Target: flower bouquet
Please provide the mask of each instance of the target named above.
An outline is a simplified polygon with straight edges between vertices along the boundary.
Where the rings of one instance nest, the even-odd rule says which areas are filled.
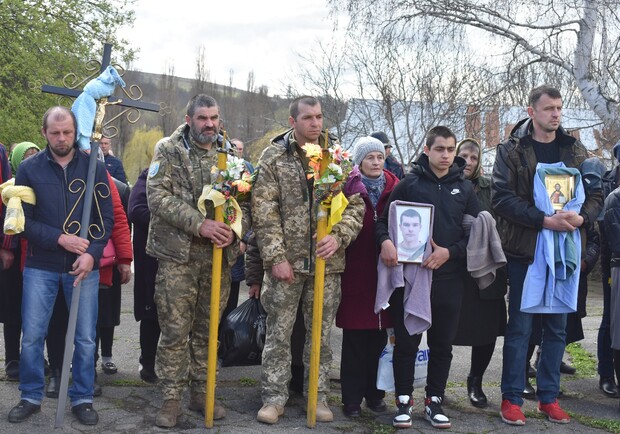
[[[314,197],[317,202],[327,205],[330,203],[333,197],[341,193],[343,184],[347,179],[353,167],[349,151],[344,151],[339,144],[329,148],[330,157],[330,161],[325,171],[321,174],[320,170],[323,157],[323,149],[319,145],[306,143],[302,148],[309,159],[309,169],[306,175],[308,179],[314,178]]]
[[[224,218],[224,222],[230,226],[241,239],[241,221],[242,213],[238,203],[249,199],[252,185],[255,176],[249,172],[243,159],[231,155],[227,155],[226,170],[220,170],[214,165],[211,170],[211,177],[216,180],[213,184],[204,186],[203,191],[199,200],[199,208],[206,216],[206,207],[204,203],[207,200],[211,200],[216,207],[222,205]]]

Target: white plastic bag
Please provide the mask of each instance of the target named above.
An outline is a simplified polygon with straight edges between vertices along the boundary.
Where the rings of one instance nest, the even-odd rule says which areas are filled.
[[[392,328],[387,329],[388,337],[387,343],[380,356],[377,375],[377,389],[387,391],[395,391],[393,368],[393,355],[395,340],[395,336]],[[415,388],[424,387],[426,383],[427,372],[429,352],[426,333],[424,331],[419,347],[418,352],[416,356],[414,386]]]

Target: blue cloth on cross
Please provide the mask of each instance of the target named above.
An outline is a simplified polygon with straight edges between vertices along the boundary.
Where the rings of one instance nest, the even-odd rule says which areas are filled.
[[[116,86],[125,87],[125,83],[114,67],[110,65],[96,78],[87,83],[82,92],[74,102],[71,109],[76,117],[78,126],[76,140],[82,150],[90,150],[90,140],[92,133],[97,107],[97,99],[111,96]]]

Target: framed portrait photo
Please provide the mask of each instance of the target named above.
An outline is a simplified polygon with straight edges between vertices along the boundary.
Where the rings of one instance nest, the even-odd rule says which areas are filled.
[[[421,264],[426,247],[431,237],[431,223],[433,220],[433,206],[422,204],[401,204],[396,204],[396,210],[398,225],[398,238],[396,246],[398,257],[398,261],[404,263],[416,263]]]
[[[568,175],[545,175],[545,187],[554,210],[562,210],[569,201],[573,199],[574,195],[575,181],[574,176],[566,174]]]

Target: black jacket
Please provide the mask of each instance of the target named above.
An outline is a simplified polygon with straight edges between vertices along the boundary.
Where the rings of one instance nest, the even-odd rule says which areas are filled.
[[[496,157],[492,177],[492,204],[497,217],[497,227],[506,256],[528,263],[532,262],[536,246],[538,232],[542,229],[545,213],[534,206],[533,189],[533,182],[537,163],[537,159],[533,148],[528,142],[520,139],[532,134],[532,120],[528,118],[521,121],[515,126],[506,142],[497,146]],[[560,150],[560,159],[566,166],[579,169],[582,162],[588,158],[587,151],[581,142],[568,134],[561,126],[556,135]],[[583,228],[596,221],[601,210],[603,201],[602,192],[598,191],[587,196],[580,213],[584,220]]]
[[[610,253],[611,259],[610,261],[611,267],[615,267],[620,266],[620,187],[611,192],[605,201],[604,221],[604,225],[606,237],[604,241],[606,243]]]
[[[88,174],[89,156],[77,148],[73,158],[64,170],[54,159],[47,147],[45,150],[23,161],[16,179],[16,185],[23,185],[33,188],[36,198],[36,205],[23,204],[25,219],[24,235],[28,241],[28,251],[26,259],[26,267],[62,272],[70,272],[78,255],[67,251],[58,245],[59,236],[64,233],[79,235],[80,223],[84,201],[83,195]],[[94,269],[98,268],[99,261],[111,232],[114,221],[112,200],[105,167],[102,162],[97,162],[95,178],[95,196],[93,200],[88,239],[90,244],[86,251],[94,258]]]
[[[471,182],[463,178],[463,170],[465,166],[465,161],[459,157],[455,157],[455,163],[451,166],[447,175],[439,179],[432,171],[426,154],[422,154],[414,164],[412,170],[394,189],[376,226],[376,236],[379,247],[384,240],[389,239],[388,230],[389,207],[391,203],[397,200],[430,204],[434,205],[433,230],[432,238],[436,244],[449,250],[450,258],[445,264],[433,272],[433,279],[438,281],[441,277],[452,278],[465,269],[467,238],[462,226],[463,215],[468,214],[475,217],[480,211],[478,201]]]

